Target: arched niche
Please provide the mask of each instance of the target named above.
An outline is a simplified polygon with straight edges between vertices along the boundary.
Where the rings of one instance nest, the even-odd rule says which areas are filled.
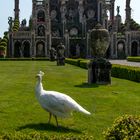
[[[124,59],[126,57],[125,52],[125,42],[121,40],[121,42],[120,40],[117,44],[117,55],[119,59]]]
[[[84,43],[81,42],[81,40],[71,40],[70,43],[69,51],[70,53],[70,57],[75,58],[85,58],[86,57],[86,53],[84,52],[86,52],[86,48],[84,44]]]
[[[20,41],[16,41],[14,44],[14,57],[22,57],[22,55],[21,42]]]
[[[137,41],[133,41],[131,45],[131,56],[137,56],[138,54],[138,42]]]
[[[30,57],[30,42],[28,41],[24,41],[23,44],[23,56],[26,57]]]
[[[42,41],[38,41],[36,44],[36,56],[39,57],[44,57],[45,55],[45,43]]]
[[[39,10],[37,14],[37,21],[40,22],[45,22],[45,12],[43,10]]]

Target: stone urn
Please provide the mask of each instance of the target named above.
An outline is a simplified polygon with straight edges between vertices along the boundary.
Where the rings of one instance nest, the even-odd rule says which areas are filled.
[[[97,24],[95,28],[91,30],[90,37],[90,45],[93,57],[92,61],[91,59],[88,65],[88,83],[90,84],[94,83],[99,84],[110,84],[111,82],[111,63],[107,60],[104,57],[107,50],[109,46],[110,39],[109,32],[105,29],[99,24]]]
[[[97,58],[101,57],[105,57],[104,56],[109,46],[110,38],[108,30],[104,29],[100,24],[97,24],[94,29],[91,30],[90,35],[90,44],[92,45],[90,45],[92,52],[91,52],[93,56],[93,57],[97,57]]]

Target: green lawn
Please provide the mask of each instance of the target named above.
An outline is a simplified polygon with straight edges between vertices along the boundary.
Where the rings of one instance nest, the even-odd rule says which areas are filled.
[[[0,74],[1,72],[0,81],[0,133],[9,132],[20,131],[24,133],[34,132],[32,131],[44,132],[49,135],[66,135],[70,133],[73,135],[81,135],[86,134],[92,136],[97,140],[103,139],[102,131],[111,126],[115,118],[121,115],[127,114],[131,114],[136,115],[140,114],[140,84],[131,81],[114,78],[112,78],[112,84],[106,86],[90,85],[86,84],[87,78],[87,70],[81,68],[66,64],[66,67],[61,66],[57,67],[55,62],[41,61],[0,61]],[[40,70],[44,71],[45,73],[43,80],[44,89],[49,90],[53,90],[68,94],[69,95],[85,108],[93,114],[90,116],[77,112],[74,112],[72,117],[67,119],[59,119],[59,123],[62,127],[57,128],[52,125],[47,125],[48,119],[48,113],[43,110],[38,103],[35,97],[34,90],[36,83],[35,74]],[[55,124],[55,120],[53,118],[52,124],[56,125]]]

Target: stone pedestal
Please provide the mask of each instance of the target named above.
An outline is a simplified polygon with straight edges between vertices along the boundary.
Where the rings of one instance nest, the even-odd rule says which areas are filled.
[[[88,65],[88,83],[90,84],[94,83],[99,84],[111,84],[111,68],[112,66],[110,62],[105,59],[101,58],[99,58],[97,59],[91,60]]]

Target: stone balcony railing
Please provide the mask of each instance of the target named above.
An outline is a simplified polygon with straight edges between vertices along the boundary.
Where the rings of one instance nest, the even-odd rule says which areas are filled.
[[[140,31],[131,31],[131,37],[135,37],[133,38],[137,37],[140,37]]]
[[[31,38],[31,32],[29,31],[20,31],[18,32],[14,32],[13,34],[13,38]]]

